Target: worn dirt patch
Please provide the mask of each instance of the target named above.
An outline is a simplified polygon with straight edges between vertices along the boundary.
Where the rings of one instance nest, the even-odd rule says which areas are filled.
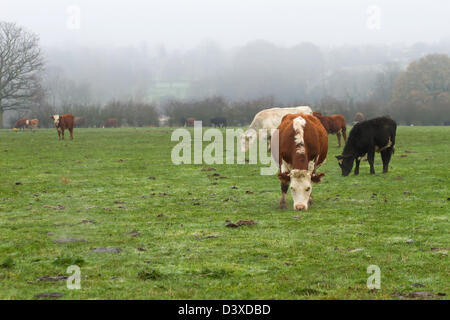
[[[95,248],[91,251],[97,253],[120,253],[121,251],[120,249],[116,248]]]
[[[60,244],[76,242],[87,242],[87,240],[80,238],[81,239],[71,238],[60,238],[62,239],[58,239],[54,240],[55,243]]]
[[[40,293],[34,296],[34,299],[57,299],[63,297],[63,294],[58,292],[51,292],[47,293]]]

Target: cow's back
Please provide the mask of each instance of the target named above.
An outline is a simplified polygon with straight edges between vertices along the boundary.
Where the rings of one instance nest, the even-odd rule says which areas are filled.
[[[263,110],[257,113],[252,122],[250,127],[256,130],[259,129],[275,129],[280,125],[282,120],[285,115],[292,114],[300,114],[298,113],[307,114],[312,114],[311,108],[307,106],[302,106],[298,107],[278,108],[272,108]]]
[[[65,128],[69,128],[73,127],[74,123],[74,118],[73,114],[66,114],[59,116],[61,117],[61,121],[63,124]]]
[[[287,114],[282,119],[281,123],[278,128],[279,150],[279,156],[283,159],[287,159],[289,162],[291,150],[296,150],[296,142],[295,138],[296,132],[294,128],[294,120],[299,117],[301,117],[306,121],[303,131],[303,139],[308,155],[308,159],[315,159],[315,163],[316,167],[321,165],[325,161],[328,150],[328,134],[318,118],[312,115],[300,114]]]
[[[350,132],[349,138],[343,151],[343,154],[351,154],[352,149],[353,150],[360,154],[368,152],[365,147],[373,143],[380,148],[384,147],[390,142],[393,147],[395,144],[396,129],[397,125],[396,122],[389,117],[385,116],[363,121],[355,124]]]

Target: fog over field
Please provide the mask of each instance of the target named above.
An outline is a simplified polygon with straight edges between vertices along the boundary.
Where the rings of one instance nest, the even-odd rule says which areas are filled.
[[[162,1],[52,1],[1,0],[0,21],[12,22],[39,36],[46,67],[40,75],[46,102],[52,109],[61,110],[77,106],[97,105],[102,106],[114,100],[131,100],[152,104],[162,111],[168,101],[221,97],[228,102],[261,99],[277,105],[307,104],[319,106],[322,111],[348,113],[374,109],[367,106],[356,107],[356,103],[377,105],[378,110],[390,110],[396,80],[409,64],[430,54],[450,54],[450,2],[445,0],[419,1],[327,1],[259,0],[237,1],[174,0]]]

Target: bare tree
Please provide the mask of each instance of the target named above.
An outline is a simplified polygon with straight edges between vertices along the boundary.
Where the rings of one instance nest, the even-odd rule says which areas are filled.
[[[23,110],[29,108],[29,102],[39,88],[39,84],[37,72],[41,70],[43,66],[43,60],[39,44],[39,37],[35,34],[27,31],[14,23],[4,22],[0,21],[0,129],[3,125],[3,113],[8,110]]]

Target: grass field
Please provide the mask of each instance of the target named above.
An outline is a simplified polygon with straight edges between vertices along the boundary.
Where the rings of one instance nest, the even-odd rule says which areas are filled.
[[[450,127],[398,127],[396,149],[388,174],[383,175],[380,155],[376,155],[376,176],[370,176],[367,162],[362,162],[359,176],[342,177],[334,156],[340,153],[335,136],[331,136],[327,163],[318,171],[327,173],[322,182],[312,188],[315,202],[307,212],[293,212],[290,192],[288,196],[288,210],[277,210],[280,194],[279,180],[274,176],[260,176],[258,165],[173,165],[170,159],[172,130],[167,128],[75,129],[75,140],[58,141],[56,129],[33,132],[0,131],[0,299],[32,299],[39,293],[60,292],[63,299],[394,299],[414,297],[414,291],[424,291],[446,300],[450,294],[449,267]],[[38,281],[42,276],[65,276],[68,265],[78,265],[81,269],[81,290],[68,290],[65,281]],[[377,265],[381,271],[381,290],[369,290],[366,285],[368,265]],[[255,220],[256,225],[226,228],[227,220],[234,221]],[[114,252],[96,252],[98,248],[115,248]],[[217,169],[209,171],[201,170],[210,167]]]

